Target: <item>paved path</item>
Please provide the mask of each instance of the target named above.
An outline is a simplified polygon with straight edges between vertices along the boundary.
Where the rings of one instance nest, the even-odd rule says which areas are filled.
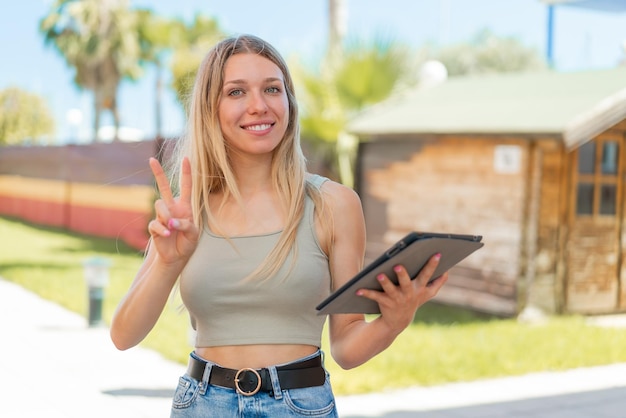
[[[38,297],[18,286],[0,279],[0,328],[3,334],[0,361],[0,417],[44,416],[50,418],[147,418],[168,417],[173,388],[186,367],[166,360],[152,351],[137,347],[121,353],[110,342],[107,328],[87,328],[86,319]],[[548,417],[553,418],[626,417],[626,363],[608,366],[580,369],[559,373],[540,373],[517,377],[412,389],[381,394],[338,397],[338,409],[343,418],[401,418],[416,417],[443,418]]]

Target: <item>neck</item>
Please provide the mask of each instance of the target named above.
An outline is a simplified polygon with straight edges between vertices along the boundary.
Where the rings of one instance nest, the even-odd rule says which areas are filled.
[[[271,191],[272,187],[271,170],[271,156],[268,158],[264,156],[264,158],[245,158],[247,159],[235,158],[231,159],[234,172],[241,197],[245,200],[249,196],[265,191]]]

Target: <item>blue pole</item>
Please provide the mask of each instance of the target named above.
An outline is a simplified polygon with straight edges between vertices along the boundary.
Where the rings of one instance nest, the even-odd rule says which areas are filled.
[[[554,68],[553,47],[553,41],[554,19],[554,5],[549,3],[548,7],[547,28],[547,36],[546,57],[549,68]]]

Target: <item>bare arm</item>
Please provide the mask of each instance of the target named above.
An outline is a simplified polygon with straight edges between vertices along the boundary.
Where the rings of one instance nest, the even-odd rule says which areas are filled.
[[[387,276],[381,275],[379,279],[383,288],[381,292],[362,289],[356,294],[375,300],[379,305],[382,315],[370,322],[366,321],[363,314],[336,314],[330,316],[330,339],[332,356],[341,367],[347,369],[359,366],[389,347],[396,338],[412,321],[416,310],[424,303],[434,297],[447,278],[447,273],[430,284],[427,284],[440,260],[435,255],[420,272],[416,280],[411,280],[403,266],[397,268],[398,285],[394,285]],[[330,267],[333,280],[333,287],[336,289],[348,281],[362,269],[365,246],[365,229],[363,213],[359,198],[353,191],[335,183],[330,185],[324,190],[328,193],[334,220],[334,240],[330,255]]]
[[[133,347],[143,340],[155,325],[162,312],[177,279],[197,245],[198,231],[193,222],[191,207],[191,171],[188,159],[183,160],[181,180],[181,194],[179,198],[174,198],[165,174],[157,160],[151,158],[150,165],[155,177],[162,198],[155,202],[156,218],[151,221],[148,227],[151,237],[151,242],[146,257],[129,290],[118,306],[113,318],[110,331],[112,341],[118,349],[123,350]]]

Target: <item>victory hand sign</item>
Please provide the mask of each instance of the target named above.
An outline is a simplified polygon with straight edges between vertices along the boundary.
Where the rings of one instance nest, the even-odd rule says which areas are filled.
[[[181,262],[186,262],[196,248],[199,232],[193,221],[193,217],[191,205],[191,190],[192,186],[191,173],[191,166],[188,158],[183,158],[181,170],[180,196],[174,197],[167,177],[160,163],[155,158],[151,158],[149,164],[154,175],[161,198],[155,202],[155,209],[156,217],[148,224],[148,229],[159,257],[164,264],[173,264]]]

